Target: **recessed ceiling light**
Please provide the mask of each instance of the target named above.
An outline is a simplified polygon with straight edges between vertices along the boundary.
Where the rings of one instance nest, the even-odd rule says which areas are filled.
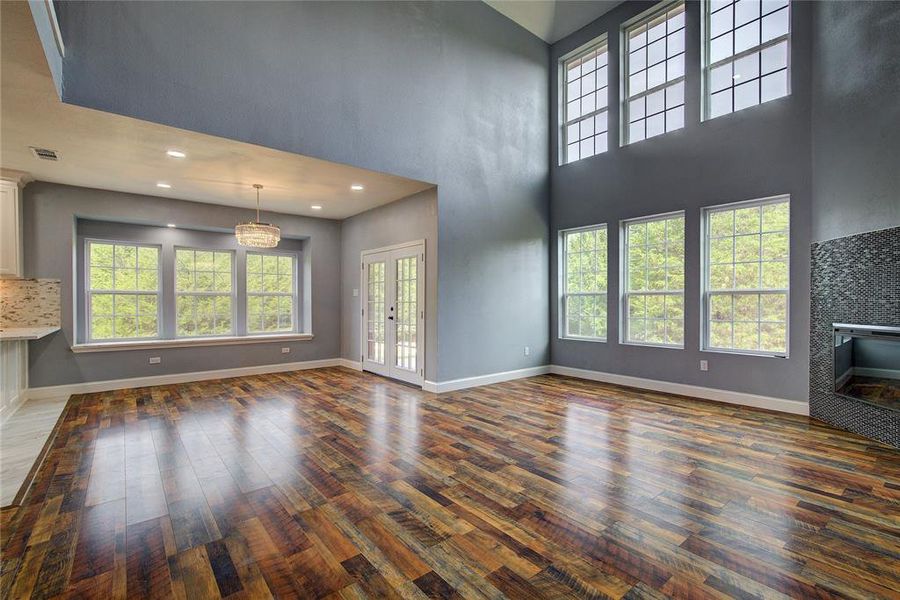
[[[175,228],[176,226],[176,224],[172,223],[170,223],[166,225],[168,226],[166,227],[171,228]]]
[[[322,206],[320,205],[313,205],[312,204],[311,209],[316,210],[321,210],[322,208]]]
[[[356,191],[360,191],[364,190],[364,186],[360,184],[352,184],[351,186],[351,190]]]
[[[175,158],[185,158],[187,154],[182,151],[174,149],[170,149],[165,153],[169,156]]]
[[[165,189],[170,189],[172,186],[170,184],[162,182],[158,182],[156,185],[157,187]]]

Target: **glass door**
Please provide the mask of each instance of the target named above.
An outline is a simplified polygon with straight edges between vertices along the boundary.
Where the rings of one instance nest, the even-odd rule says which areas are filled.
[[[420,243],[389,250],[364,252],[362,264],[363,273],[362,282],[362,368],[368,371],[415,384],[421,385],[424,379],[423,349],[424,339],[424,267],[425,255],[424,244]]]
[[[366,256],[363,262],[363,293],[362,297],[363,339],[363,369],[383,375],[389,375],[389,364],[386,360],[387,347],[386,300],[386,274],[388,262],[388,257],[381,254]]]

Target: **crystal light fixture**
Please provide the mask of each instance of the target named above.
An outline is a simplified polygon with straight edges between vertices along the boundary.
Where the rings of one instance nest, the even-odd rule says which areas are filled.
[[[242,246],[258,248],[272,248],[277,246],[280,240],[280,228],[274,225],[259,222],[259,191],[264,187],[260,184],[253,184],[257,194],[257,217],[256,221],[238,224],[235,228],[235,235],[239,244]]]

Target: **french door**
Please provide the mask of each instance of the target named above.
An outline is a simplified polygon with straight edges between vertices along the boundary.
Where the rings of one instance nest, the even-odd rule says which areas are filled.
[[[385,249],[362,252],[361,307],[362,333],[362,368],[368,371],[421,386],[424,379],[424,296],[425,250],[424,241]]]

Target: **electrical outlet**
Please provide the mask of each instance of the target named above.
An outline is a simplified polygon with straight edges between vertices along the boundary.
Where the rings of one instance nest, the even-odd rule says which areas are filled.
[[[530,348],[529,346],[525,346],[524,349],[524,356],[530,356]]]
[[[708,361],[706,360],[701,360],[700,363],[700,370],[703,371],[708,371]]]
[[[149,364],[160,364],[161,362],[161,358],[159,357],[150,357],[149,360]]]
[[[352,293],[353,297],[358,297],[359,295],[359,289],[357,288],[353,288]]]
[[[287,354],[290,352],[290,348],[288,347],[282,347],[281,349],[281,353],[283,354]]]

